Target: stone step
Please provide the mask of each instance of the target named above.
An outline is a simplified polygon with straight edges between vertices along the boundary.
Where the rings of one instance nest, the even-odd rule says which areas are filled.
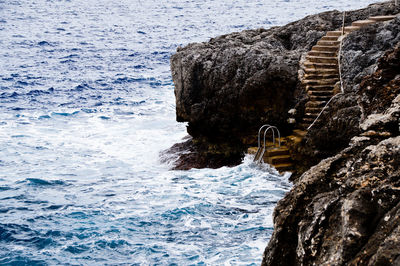
[[[314,122],[315,118],[309,117],[304,117],[303,119],[303,123],[310,125],[310,124]]]
[[[314,95],[310,95],[309,97],[310,101],[329,101],[332,96],[323,96],[317,95],[319,96]]]
[[[327,79],[329,78],[321,79],[312,79],[306,78],[302,80],[302,84],[313,86],[314,85],[335,85],[336,83],[339,79],[337,78],[333,78]]]
[[[338,75],[339,74],[338,69],[321,69],[309,68],[305,68],[304,71],[306,75],[309,74],[321,75],[328,74],[334,74]]]
[[[362,27],[356,26],[348,26],[344,27],[344,29],[345,33],[349,33],[354,31],[357,30],[358,30]],[[342,30],[342,28],[339,29]]]
[[[366,20],[360,20],[356,21],[351,24],[352,26],[361,27],[374,23],[378,22],[373,20],[368,19]]]
[[[307,85],[306,87],[306,91],[310,91],[308,90],[315,91],[324,91],[331,90],[331,92],[334,88],[334,85]]]
[[[328,31],[326,34],[326,36],[337,36],[338,37],[342,35],[342,32],[340,31]]]
[[[264,154],[264,157],[278,156],[283,155],[288,155],[289,153],[288,148],[285,146],[281,146],[280,148],[276,147],[277,148],[267,148]],[[248,154],[256,154],[258,149],[258,147],[249,147],[247,151]]]
[[[309,101],[304,105],[307,107],[315,108],[320,107],[321,107],[321,108],[325,106],[326,102],[327,101]]]
[[[323,107],[324,106],[319,106],[321,107],[306,107],[305,109],[305,113],[318,113],[318,114],[322,111]]]
[[[300,128],[304,130],[308,130],[308,128],[311,123],[306,123],[304,122],[299,124],[299,128]]]
[[[328,57],[333,57],[337,58],[336,51],[311,51],[306,55],[311,56]]]
[[[289,153],[289,151],[287,147],[286,146],[282,146],[279,148],[270,148],[266,150],[264,157],[266,156],[268,157],[284,155],[288,155]]]
[[[379,22],[391,20],[395,18],[396,18],[397,15],[388,15],[386,16],[375,16],[369,17],[369,20],[373,20],[374,21]]]
[[[340,36],[325,36],[323,37],[319,40],[326,41],[337,41],[339,37]]]
[[[317,45],[323,46],[327,46],[336,47],[336,48],[339,47],[340,41],[325,41],[321,40],[317,42]]]
[[[337,52],[338,50],[338,46],[332,46],[320,45],[316,45],[312,47],[312,51],[320,51],[333,52]]]
[[[280,155],[276,156],[268,157],[268,163],[272,165],[277,165],[287,163],[291,163],[292,160],[291,159],[290,155]]]
[[[283,163],[285,164],[281,164],[273,165],[275,169],[281,173],[289,171],[293,171],[294,166],[293,165],[292,163]]]
[[[334,93],[333,92],[332,90],[321,91],[317,91],[309,90],[307,91],[308,95],[313,96],[327,96],[332,97]]]
[[[318,113],[305,113],[304,118],[303,116],[303,120],[305,118],[312,118],[313,120],[320,114]]]
[[[338,65],[337,62],[332,64],[333,63],[318,63],[307,61],[306,60],[303,64],[306,68],[323,69],[338,69]]]
[[[318,74],[305,74],[304,76],[304,80],[317,80],[332,79],[339,80],[339,76],[338,73],[328,74],[320,74],[316,73]]]
[[[318,63],[330,63],[334,64],[338,62],[338,58],[336,57],[331,57],[313,56],[307,55],[306,58],[308,61]]]
[[[297,137],[303,138],[307,133],[307,131],[302,130],[298,129],[294,129],[296,130],[293,130],[293,135]]]

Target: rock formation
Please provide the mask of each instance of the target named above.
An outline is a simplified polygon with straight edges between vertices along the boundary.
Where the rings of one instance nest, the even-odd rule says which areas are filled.
[[[275,230],[263,257],[263,265],[400,265],[400,107],[400,43],[398,31],[400,27],[400,18],[381,25],[374,25],[364,29],[358,36],[355,31],[346,41],[344,47],[345,54],[354,54],[355,47],[362,47],[350,43],[357,40],[361,43],[371,39],[363,55],[370,59],[362,62],[369,62],[369,68],[360,68],[357,74],[351,66],[357,64],[356,60],[345,60],[345,77],[352,77],[348,82],[346,92],[333,109],[327,112],[325,119],[333,132],[321,126],[325,133],[333,135],[342,129],[338,125],[351,118],[354,129],[349,145],[344,138],[341,145],[348,145],[335,155],[324,160],[304,173],[296,182],[292,190],[278,204],[274,213]],[[309,140],[324,135],[316,130],[308,133]],[[384,53],[378,40],[391,45],[383,46],[389,49]],[[373,70],[372,74],[362,77],[363,73]],[[353,80],[356,75],[360,77],[358,82]],[[348,102],[348,105],[340,105],[341,102]],[[376,37],[384,35],[386,40]]]
[[[285,26],[266,29],[249,30],[216,37],[205,43],[195,43],[178,49],[171,59],[171,68],[175,88],[177,121],[188,122],[187,131],[194,139],[174,147],[171,151],[184,150],[177,164],[176,169],[188,169],[192,167],[216,167],[239,163],[247,147],[256,140],[255,136],[259,127],[266,123],[276,125],[284,135],[290,133],[292,128],[287,122],[288,110],[296,106],[300,116],[306,95],[299,83],[299,62],[306,52],[328,31],[340,28],[342,21],[341,12],[332,11],[310,16]],[[372,5],[365,9],[348,12],[345,23],[350,23],[355,20],[364,19],[372,15],[385,15],[393,12],[393,6],[387,3]],[[318,159],[329,154],[325,152]]]

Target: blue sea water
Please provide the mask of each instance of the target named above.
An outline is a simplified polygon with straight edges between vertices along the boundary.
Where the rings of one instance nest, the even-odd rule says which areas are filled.
[[[359,0],[312,1],[300,0],[228,0],[224,1],[210,0],[122,0],[118,1],[102,0],[0,0],[0,265],[155,265],[258,265],[273,228],[272,211],[277,202],[290,188],[287,175],[281,176],[267,166],[255,167],[248,156],[237,168],[195,169],[188,171],[169,171],[170,165],[160,162],[159,153],[185,137],[185,124],[176,123],[173,89],[168,60],[177,47],[193,42],[205,41],[214,36],[240,30],[281,25],[313,13],[335,9],[343,10],[363,7],[375,1]]]

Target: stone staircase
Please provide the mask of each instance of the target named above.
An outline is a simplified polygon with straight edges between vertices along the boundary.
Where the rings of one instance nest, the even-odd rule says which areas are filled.
[[[297,129],[293,130],[292,135],[281,138],[281,148],[273,147],[273,143],[267,143],[267,148],[263,158],[264,162],[268,163],[280,172],[291,171],[295,169],[291,157],[288,142],[295,145],[300,142],[306,134],[309,126],[313,123],[329,100],[333,97],[336,92],[335,87],[339,80],[338,55],[341,38],[345,37],[345,35],[361,28],[362,27],[373,23],[387,21],[395,18],[397,15],[391,16],[375,16],[365,20],[354,21],[351,26],[347,26],[336,31],[328,31],[324,37],[322,37],[306,56],[306,61],[303,62],[303,67],[305,74],[301,82],[309,97],[305,110],[305,114],[302,121],[297,124]],[[252,147],[247,150],[249,154],[257,154],[257,147]]]
[[[307,104],[306,102],[305,114],[301,123],[297,126],[302,129],[306,129],[313,123],[329,100],[333,97],[337,90],[335,92],[335,85],[339,80],[338,57],[340,38],[342,38],[342,30],[345,35],[359,29],[364,26],[378,22],[390,20],[397,16],[377,16],[364,20],[354,21],[351,25],[337,31],[328,31],[324,37],[322,37],[306,56],[306,60],[303,64],[303,68],[305,73],[303,80],[301,82],[309,97]]]

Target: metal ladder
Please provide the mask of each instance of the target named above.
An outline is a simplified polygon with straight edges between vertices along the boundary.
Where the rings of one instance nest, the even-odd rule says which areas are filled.
[[[258,136],[258,148],[255,156],[253,161],[259,163],[262,161],[265,152],[267,147],[266,146],[266,135],[269,130],[271,130],[272,134],[272,139],[273,145],[276,149],[276,143],[275,132],[277,133],[278,137],[278,143],[279,143],[277,148],[281,147],[281,136],[279,131],[277,127],[269,125],[270,124],[265,124],[259,129]],[[261,148],[261,141],[260,139],[261,133],[264,128],[266,128],[264,131],[263,141],[263,145]]]

